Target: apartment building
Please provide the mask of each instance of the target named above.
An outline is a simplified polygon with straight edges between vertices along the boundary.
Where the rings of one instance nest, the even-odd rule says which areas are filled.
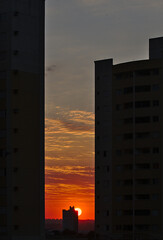
[[[44,0],[1,0],[0,3],[0,240],[40,240],[44,239],[44,4]]]
[[[163,38],[149,39],[149,59],[123,63],[113,65],[113,59],[95,61],[95,199],[95,229],[97,239],[151,240],[163,240],[163,165],[162,161],[163,157],[163,61]]]

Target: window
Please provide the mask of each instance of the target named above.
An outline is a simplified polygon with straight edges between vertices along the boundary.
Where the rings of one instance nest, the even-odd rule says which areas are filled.
[[[117,89],[116,92],[117,97],[118,96],[122,94],[122,89]]]
[[[125,135],[124,133],[124,138],[125,140],[132,139],[133,138],[133,134],[131,133],[126,133]]]
[[[159,215],[159,211],[157,210],[152,210],[151,213],[152,216],[158,216]]]
[[[116,213],[117,216],[122,216],[122,210],[117,210]]]
[[[107,151],[104,151],[103,156],[106,157],[107,157]]]
[[[153,152],[154,154],[158,154],[159,153],[159,149],[160,148],[157,147],[153,148]]]
[[[135,225],[136,230],[141,231],[145,231],[149,230],[149,228],[150,226],[146,224],[137,224],[139,225]]]
[[[0,130],[0,138],[4,138],[6,134],[6,130]]]
[[[0,176],[6,176],[6,169],[4,168],[0,168]]]
[[[13,113],[17,114],[18,112],[19,114],[19,109],[13,109]]]
[[[122,195],[117,195],[116,197],[116,201],[119,202],[122,200]]]
[[[123,213],[125,216],[132,216],[133,214],[133,210],[129,209],[131,210],[124,210]]]
[[[136,117],[135,119],[135,123],[149,123],[150,121],[150,117],[148,116],[144,117]]]
[[[147,92],[151,91],[151,86],[149,85],[142,85],[140,86],[135,86],[135,92]]]
[[[0,51],[0,61],[4,61],[6,58],[6,52],[4,51]]]
[[[117,156],[121,156],[122,154],[122,150],[118,150],[120,149],[116,150],[116,154]]]
[[[120,172],[121,171],[123,170],[123,165],[117,165],[116,168],[116,170]]]
[[[122,225],[116,225],[116,230],[121,230],[122,229]]]
[[[125,164],[124,167],[125,170],[132,170],[133,169],[133,165],[131,164]]]
[[[135,151],[136,156],[137,155],[142,154],[146,154],[150,153],[150,148],[137,148]]]
[[[122,104],[117,104],[116,107],[117,112],[118,111],[122,109]]]
[[[128,103],[124,103],[124,109],[129,109],[133,108],[133,102],[126,102]]]
[[[158,178],[154,178],[153,177],[152,182],[154,185],[158,185],[159,183],[159,179]]]
[[[106,225],[106,231],[109,231],[109,225]]]
[[[129,194],[130,195],[124,195],[124,199],[127,200],[132,200],[133,198],[133,196]]]
[[[3,109],[1,112],[0,110],[0,118],[5,118],[6,117],[6,113]]]
[[[152,200],[158,200],[159,199],[159,195],[157,194],[152,194],[151,197]]]
[[[152,86],[152,90],[154,91],[158,91],[159,89],[159,84],[155,84],[153,85]]]
[[[129,124],[133,123],[133,118],[125,118],[124,120],[124,124]]]
[[[124,88],[124,94],[128,94],[133,92],[133,87],[128,87]]]
[[[138,216],[149,216],[150,214],[150,210],[148,209],[137,209],[139,210],[135,210],[135,215]]]
[[[131,186],[133,184],[133,180],[131,179],[128,179],[124,180],[124,185],[127,186]]]
[[[123,230],[130,231],[132,231],[133,227],[132,225],[124,225],[123,228]]]
[[[14,34],[16,37],[19,33],[20,32],[16,30],[15,32],[14,30]]]
[[[146,185],[150,184],[150,179],[136,179],[136,184],[141,185]]]
[[[158,122],[159,120],[159,116],[153,116],[153,122]]]
[[[150,107],[150,101],[136,101],[135,104],[135,108],[141,108]]]
[[[133,149],[125,149],[124,152],[126,154],[132,155],[133,153]]]
[[[151,135],[150,134],[149,132],[138,132],[140,133],[136,133],[136,138],[147,138]]]
[[[6,79],[7,75],[7,72],[5,71],[0,71],[0,80]]]
[[[159,100],[153,100],[153,106],[159,106]]]
[[[159,169],[159,163],[153,163],[153,168],[155,169]]]
[[[149,169],[150,168],[150,164],[146,163],[142,164],[136,164],[136,169]]]
[[[148,194],[138,194],[136,195],[135,196],[136,200],[146,200],[150,199],[150,195]]]

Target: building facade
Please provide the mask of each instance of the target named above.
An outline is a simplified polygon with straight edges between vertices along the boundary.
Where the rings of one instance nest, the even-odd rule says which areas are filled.
[[[44,4],[44,0],[1,0],[0,3],[0,240],[40,240],[44,239]]]
[[[75,210],[75,208],[70,206],[69,210],[63,210],[62,215],[63,215],[62,220],[62,225],[63,231],[67,230],[72,231],[77,233],[78,231],[78,211]]]
[[[163,68],[163,38],[156,38],[149,41],[149,60],[144,60],[124,63],[113,65],[113,59],[101,60],[95,62],[95,199],[95,227],[97,239],[120,239],[159,240],[163,239],[163,165],[162,161],[163,155]]]

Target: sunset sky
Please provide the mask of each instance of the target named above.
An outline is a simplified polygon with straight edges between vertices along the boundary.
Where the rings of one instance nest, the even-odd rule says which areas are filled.
[[[163,29],[162,25],[163,19],[163,0],[46,0],[46,108],[46,160],[45,164],[46,180],[46,192],[45,196],[46,214],[46,218],[62,218],[62,209],[68,209],[70,205],[81,208],[83,212],[79,219],[94,219],[94,61],[98,59],[110,58],[114,58],[114,63],[125,61],[131,61],[139,59],[148,58],[148,39],[154,37],[163,36]]]

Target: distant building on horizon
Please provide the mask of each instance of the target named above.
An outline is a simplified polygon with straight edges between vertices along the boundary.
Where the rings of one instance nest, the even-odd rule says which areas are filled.
[[[95,61],[95,223],[96,239],[108,240],[112,239],[119,240],[162,240],[163,238],[163,131],[163,37],[149,40],[149,59],[123,63],[113,65],[113,59]]]
[[[0,3],[0,240],[44,240],[44,22],[45,0],[1,0]]]
[[[70,206],[69,210],[65,210],[65,208],[62,212],[63,219],[62,222],[62,227],[63,231],[67,230],[75,232],[78,232],[78,211],[75,210],[74,206],[72,207]]]

